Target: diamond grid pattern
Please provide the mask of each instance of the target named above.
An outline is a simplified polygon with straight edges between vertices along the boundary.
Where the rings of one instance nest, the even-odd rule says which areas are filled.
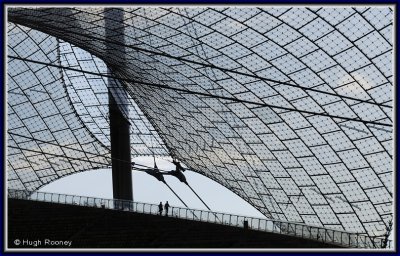
[[[270,218],[301,222],[374,235],[383,235],[392,215],[392,151],[393,135],[390,129],[360,122],[361,120],[392,124],[392,50],[393,10],[384,7],[356,8],[123,8],[121,20],[108,15],[114,10],[107,8],[9,8],[9,21],[47,33],[33,32],[32,36],[15,35],[10,45],[10,54],[25,53],[27,58],[46,60],[49,55],[49,42],[35,43],[37,50],[25,46],[35,34],[60,38],[58,54],[62,65],[103,73],[109,68],[116,77],[132,79],[114,82],[118,88],[125,88],[129,95],[127,115],[132,122],[132,155],[155,153],[159,155],[171,154],[191,169],[219,182],[246,200]],[[107,81],[98,77],[64,70],[63,75],[69,100],[64,103],[75,115],[82,127],[69,133],[88,132],[96,149],[109,146],[107,123],[107,101],[104,95]],[[47,76],[54,68],[44,68],[20,61],[11,77],[9,84],[14,84],[14,94],[9,92],[9,103],[15,104],[9,114],[9,122],[14,122],[20,133],[31,134],[41,129],[40,120],[51,122],[56,127],[61,126],[62,121],[27,112],[26,100],[16,93],[25,95],[27,74],[34,73],[39,81],[37,90],[47,89],[49,82]],[[9,172],[10,184],[38,180],[39,168],[33,169],[30,160],[33,153],[26,152],[21,156],[20,177],[14,166]],[[145,83],[162,84],[177,88],[269,104],[274,107],[261,107],[254,104],[230,101],[186,92],[158,88]],[[10,141],[9,145],[29,147],[34,142]],[[81,160],[68,161],[69,168],[86,163],[83,155]],[[49,127],[48,136],[71,138],[62,134],[58,135]],[[37,93],[33,98],[45,103],[44,93]],[[282,109],[278,106],[314,112],[314,114]],[[116,32],[114,39],[106,36],[110,28]],[[322,113],[334,116],[353,118],[349,120],[315,114]],[[54,171],[54,166],[48,163],[48,172]],[[112,45],[115,55],[106,51]],[[39,70],[31,71],[41,68],[47,71],[41,75]],[[24,112],[27,117],[19,117],[19,112]],[[51,99],[56,106],[63,104]],[[62,129],[68,130],[68,121]]]

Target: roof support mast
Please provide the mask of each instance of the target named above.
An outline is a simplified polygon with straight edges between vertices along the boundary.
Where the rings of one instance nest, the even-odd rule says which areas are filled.
[[[127,105],[127,94],[121,83],[109,77],[108,82],[109,110],[110,128],[112,167],[113,199],[133,200],[131,164],[130,137],[130,124],[128,119],[129,115]],[[112,40],[106,40],[107,53],[113,58],[118,58],[119,62],[123,64],[125,59],[124,38],[123,15],[123,10],[116,8],[106,8],[104,13],[105,19],[105,29],[106,39],[114,39]],[[110,43],[110,41],[117,41],[119,44]]]

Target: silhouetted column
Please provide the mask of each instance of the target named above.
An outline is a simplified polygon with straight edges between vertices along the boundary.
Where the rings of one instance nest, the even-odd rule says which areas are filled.
[[[109,108],[110,130],[111,145],[112,167],[113,195],[113,199],[118,199],[133,200],[131,165],[130,140],[130,124],[126,117],[129,117],[127,106],[127,95],[125,90],[120,83],[112,79],[108,79],[109,99]],[[115,8],[106,8],[104,16],[105,18],[105,33],[108,64],[110,68],[109,71],[118,69],[125,64],[124,34],[123,19],[123,10]]]
[[[109,94],[109,107],[110,129],[111,145],[112,167],[113,193],[114,199],[119,199],[132,200],[132,186],[131,163],[130,140],[130,126],[128,122],[121,112],[110,92]]]

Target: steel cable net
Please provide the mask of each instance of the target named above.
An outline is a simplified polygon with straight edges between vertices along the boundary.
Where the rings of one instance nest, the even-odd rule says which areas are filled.
[[[393,80],[392,60],[393,48],[393,10],[388,7],[342,8],[161,8],[8,8],[9,21],[39,30],[83,49],[103,60],[161,137],[156,148],[168,147],[168,153],[182,161],[189,168],[218,182],[237,194],[270,218],[297,222],[378,236],[384,235],[392,218],[393,134],[392,130]]]
[[[7,84],[8,90],[8,157],[8,187],[15,189],[24,189],[32,191],[52,181],[75,172],[109,166],[109,150],[101,145],[88,131],[72,107],[63,81],[62,70],[9,59]],[[54,38],[40,32],[22,28],[9,22],[8,31],[8,53],[14,56],[35,58],[54,63],[59,62],[58,41]]]
[[[14,189],[26,189],[32,191],[52,181],[75,172],[109,167],[111,164],[108,107],[108,81],[77,72],[63,70],[11,59],[8,64],[8,145],[8,187]],[[22,26],[9,23],[8,32],[9,45],[8,51],[11,55],[23,58],[30,57],[38,60],[61,64],[70,67],[78,66],[84,69],[106,72],[105,63],[89,53],[41,32]],[[131,131],[132,156],[143,156],[150,155],[167,156],[167,152],[155,130],[130,97],[125,113],[126,117],[133,123],[130,127]]]

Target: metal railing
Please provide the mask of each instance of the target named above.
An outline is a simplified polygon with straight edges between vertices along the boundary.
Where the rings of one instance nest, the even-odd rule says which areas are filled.
[[[309,225],[298,223],[244,216],[226,213],[207,211],[208,210],[191,209],[171,206],[167,216],[183,219],[219,224],[237,227],[241,227],[249,229],[292,236],[319,241],[324,243],[336,245],[349,248],[381,248],[387,243],[386,249],[392,248],[391,240],[387,241],[382,237],[372,237],[360,234]],[[157,215],[159,214],[159,209],[157,204],[121,200],[97,198],[91,197],[72,195],[44,192],[8,189],[8,196],[10,198],[73,205],[101,208]]]

